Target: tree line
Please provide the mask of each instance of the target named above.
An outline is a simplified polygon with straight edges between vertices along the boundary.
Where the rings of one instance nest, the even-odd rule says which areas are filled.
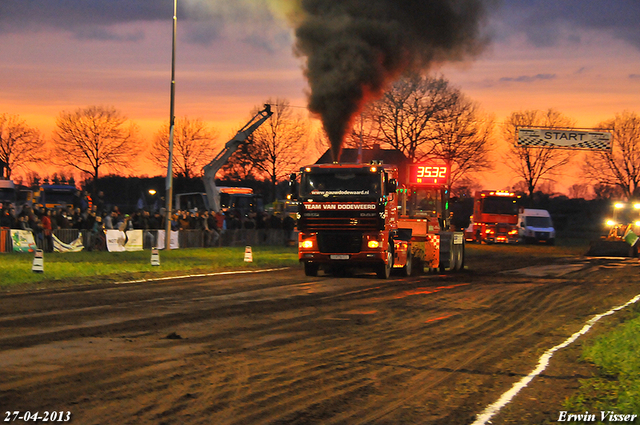
[[[400,150],[412,161],[434,159],[445,160],[452,165],[450,190],[457,194],[468,193],[478,188],[477,177],[496,169],[495,164],[505,165],[519,181],[514,187],[532,197],[535,191],[559,179],[570,164],[578,162],[582,182],[571,187],[569,195],[584,196],[591,185],[598,194],[630,198],[640,196],[640,115],[630,111],[617,112],[613,118],[596,124],[594,128],[613,132],[613,150],[580,152],[551,148],[515,146],[517,128],[536,126],[569,129],[575,128],[575,121],[555,109],[514,111],[500,123],[442,76],[411,74],[402,77],[389,87],[381,98],[368,104],[353,123],[345,143],[347,147],[371,148],[375,144]],[[141,156],[161,168],[166,167],[169,155],[169,122],[159,128],[149,148],[145,150],[138,126],[114,107],[90,106],[60,113],[47,149],[41,132],[16,115],[0,114],[0,162],[5,163],[4,178],[10,178],[17,169],[29,174],[34,166],[46,162],[78,171],[95,185],[106,172],[117,173],[129,168],[132,160]],[[219,177],[234,180],[267,180],[273,188],[306,161],[313,161],[312,155],[330,147],[326,135],[313,129],[308,118],[296,112],[287,99],[266,99],[275,113],[234,154],[220,172]],[[192,178],[200,176],[202,167],[214,158],[219,132],[199,118],[181,117],[176,120],[174,129],[173,172],[176,177]]]

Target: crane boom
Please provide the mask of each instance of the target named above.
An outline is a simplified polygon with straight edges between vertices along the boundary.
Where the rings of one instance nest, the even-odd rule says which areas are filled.
[[[269,104],[265,104],[263,109],[256,114],[243,128],[239,130],[233,138],[226,143],[224,148],[218,153],[210,163],[203,167],[203,179],[209,205],[215,212],[220,212],[220,200],[219,191],[216,186],[215,179],[217,172],[222,168],[237,149],[246,141],[248,137],[270,117],[273,113]]]

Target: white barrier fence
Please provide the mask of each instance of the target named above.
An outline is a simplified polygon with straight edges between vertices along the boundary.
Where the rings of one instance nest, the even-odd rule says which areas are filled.
[[[84,250],[118,252],[142,250],[165,246],[165,230],[131,230],[124,232],[113,230],[97,233],[72,229],[60,229],[52,231],[52,235],[48,237],[41,233],[36,234],[29,230],[7,229],[2,228],[0,232],[0,252],[32,252],[36,249],[41,249],[46,252],[72,252]],[[233,229],[220,232],[197,230],[171,231],[170,244],[171,249],[203,247],[209,247],[259,245],[271,246],[294,245],[296,240],[295,232],[288,232],[281,229]]]

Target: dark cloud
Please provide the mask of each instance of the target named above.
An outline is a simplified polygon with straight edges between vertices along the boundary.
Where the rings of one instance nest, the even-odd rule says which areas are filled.
[[[93,25],[106,26],[114,24],[141,21],[150,21],[171,18],[173,10],[173,4],[168,1],[145,0],[3,0],[0,4],[0,28],[5,31],[28,27],[32,29],[40,27],[47,27],[71,29],[78,27]]]
[[[90,39],[103,41],[134,42],[144,38],[144,30],[127,31],[117,28],[118,24],[142,23],[164,21],[169,27],[173,14],[173,1],[166,0],[0,0],[0,33],[54,30],[68,31],[76,38],[82,40]],[[208,45],[225,34],[260,48],[270,49],[275,45],[282,47],[283,32],[288,34],[283,24],[279,24],[267,6],[267,0],[178,0],[179,37],[190,43]],[[291,42],[290,37],[287,41],[287,48]]]
[[[538,47],[553,46],[561,40],[580,42],[580,30],[598,30],[606,32],[640,49],[640,1],[636,0],[561,0],[509,0],[503,2],[503,7],[497,19],[503,29],[513,33],[524,32],[531,43]]]
[[[542,80],[551,80],[556,79],[557,75],[555,74],[535,74],[537,75],[529,76],[525,75],[516,77],[504,77],[499,79],[499,82],[510,82],[525,83],[529,83]]]

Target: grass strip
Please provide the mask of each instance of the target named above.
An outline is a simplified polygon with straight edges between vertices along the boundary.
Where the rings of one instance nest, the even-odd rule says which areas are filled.
[[[618,325],[611,331],[601,335],[585,345],[581,360],[589,362],[596,366],[598,371],[596,376],[592,378],[581,380],[581,386],[575,394],[565,402],[565,408],[569,411],[581,412],[586,411],[613,411],[619,414],[640,414],[640,355],[640,307],[636,306],[633,311],[634,317]]]
[[[208,273],[233,270],[247,270],[265,268],[298,266],[297,247],[273,247],[257,246],[252,248],[252,262],[244,262],[245,247],[198,248],[164,251],[160,251],[160,266],[151,266],[151,250],[118,253],[102,252],[44,253],[44,273],[32,272],[33,254],[8,253],[0,255],[0,291],[10,291],[71,285],[80,283],[84,284],[101,283],[186,274]]]

